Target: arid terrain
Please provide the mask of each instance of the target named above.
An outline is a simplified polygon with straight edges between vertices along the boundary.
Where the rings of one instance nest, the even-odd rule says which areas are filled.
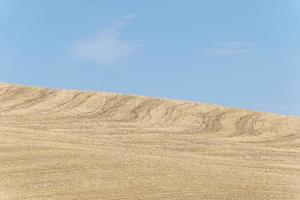
[[[199,104],[191,102],[112,94],[26,87],[0,83],[0,200],[88,200],[147,199],[244,200],[300,200],[300,118]]]

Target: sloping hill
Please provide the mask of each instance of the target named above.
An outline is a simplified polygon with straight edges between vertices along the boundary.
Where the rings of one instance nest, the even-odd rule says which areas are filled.
[[[135,96],[49,89],[0,84],[0,200],[37,200],[132,199],[226,199],[231,200],[240,199],[247,200],[268,199],[293,200],[300,199],[300,118],[295,118],[263,113],[205,105],[182,101],[166,100]]]

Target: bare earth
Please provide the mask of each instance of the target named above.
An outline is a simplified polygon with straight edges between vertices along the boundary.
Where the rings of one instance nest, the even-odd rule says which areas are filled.
[[[63,90],[56,90],[0,84],[0,200],[60,200],[129,199],[183,199],[270,200],[300,200],[300,118],[226,108],[183,101],[157,99],[145,97]]]

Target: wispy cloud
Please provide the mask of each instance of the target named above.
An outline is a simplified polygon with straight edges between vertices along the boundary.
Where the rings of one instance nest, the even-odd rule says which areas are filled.
[[[138,51],[138,44],[134,42],[123,40],[121,37],[120,31],[126,26],[136,17],[132,14],[125,16],[118,19],[110,20],[109,25],[99,30],[97,34],[89,38],[85,38],[78,41],[75,41],[71,47],[71,54],[76,58],[89,61],[93,61],[99,64],[111,64],[116,63],[130,56]]]
[[[252,51],[253,49],[253,45],[247,43],[239,42],[225,42],[221,43],[216,43],[212,45],[208,48],[203,51],[202,54],[202,55],[211,56],[217,56],[236,55],[243,55]]]

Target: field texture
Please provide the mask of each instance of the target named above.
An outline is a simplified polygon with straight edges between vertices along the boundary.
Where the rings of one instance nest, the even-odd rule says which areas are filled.
[[[300,118],[296,118],[187,102],[135,96],[49,89],[0,84],[0,200],[90,200],[145,199],[246,200],[300,200]]]

